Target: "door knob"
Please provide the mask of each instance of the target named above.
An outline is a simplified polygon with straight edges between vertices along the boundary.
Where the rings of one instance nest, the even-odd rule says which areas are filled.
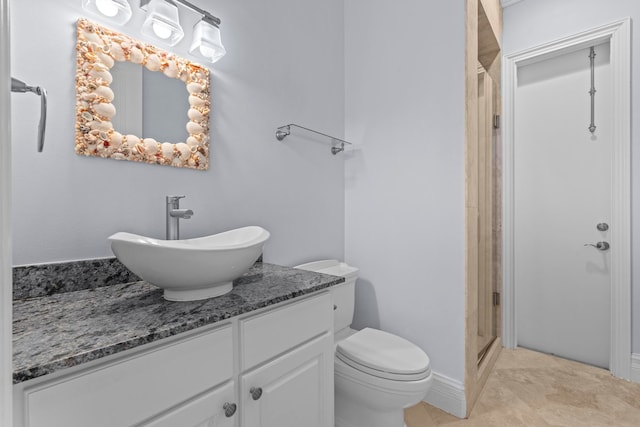
[[[227,402],[223,405],[223,409],[226,417],[228,418],[232,417],[235,413],[237,409],[237,405],[234,403],[232,403]]]
[[[595,244],[592,244],[588,243],[583,246],[591,246],[601,251],[605,251],[609,249],[610,248],[610,244],[608,242],[604,241],[600,241]]]
[[[254,400],[258,400],[262,396],[262,392],[263,392],[261,387],[251,387],[250,389],[250,393],[253,399]]]

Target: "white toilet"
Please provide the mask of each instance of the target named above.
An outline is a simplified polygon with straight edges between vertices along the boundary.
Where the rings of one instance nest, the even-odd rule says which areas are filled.
[[[335,427],[403,427],[403,409],[419,402],[424,398],[432,382],[432,376],[429,359],[425,352],[414,344],[398,336],[368,327],[358,332],[350,328],[353,319],[355,295],[355,284],[359,269],[335,260],[324,260],[296,266],[296,268],[344,277],[347,282],[330,288],[334,301],[335,376]]]

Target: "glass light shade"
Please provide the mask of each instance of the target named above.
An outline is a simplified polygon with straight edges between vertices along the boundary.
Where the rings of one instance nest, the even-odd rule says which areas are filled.
[[[129,21],[132,15],[132,10],[127,0],[83,0],[82,5],[84,9],[111,22],[122,25]]]
[[[225,55],[226,51],[221,41],[220,31],[218,27],[203,20],[200,20],[194,27],[193,40],[189,52],[196,55],[204,58],[210,62],[214,63]]]
[[[179,14],[177,6],[170,2],[163,0],[151,0],[147,7],[147,14],[141,30],[142,34],[160,41],[171,46],[175,45],[183,38],[184,34],[179,22]]]

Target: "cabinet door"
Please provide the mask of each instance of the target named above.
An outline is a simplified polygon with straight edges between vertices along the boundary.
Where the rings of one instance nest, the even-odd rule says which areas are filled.
[[[187,403],[149,422],[143,423],[140,427],[235,427],[238,416],[237,405],[234,400],[235,394],[234,383],[230,382],[222,386],[218,387]]]
[[[327,333],[242,376],[241,381],[241,394],[243,423],[243,427],[333,427],[333,336]]]

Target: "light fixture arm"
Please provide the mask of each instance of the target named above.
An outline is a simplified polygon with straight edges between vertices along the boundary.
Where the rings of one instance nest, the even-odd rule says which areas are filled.
[[[196,6],[185,0],[163,0],[172,3],[178,3],[201,15],[205,21],[217,27],[221,24],[221,20],[217,17],[206,11]],[[140,7],[145,10],[146,10],[148,3],[152,0],[140,0]]]

